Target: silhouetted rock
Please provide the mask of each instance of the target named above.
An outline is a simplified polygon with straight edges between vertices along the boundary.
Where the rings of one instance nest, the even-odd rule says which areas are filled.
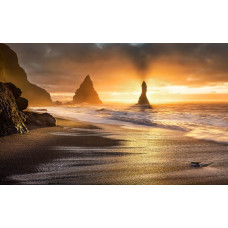
[[[57,100],[57,101],[54,102],[54,105],[59,106],[64,104],[62,102]]]
[[[146,81],[143,81],[142,86],[142,92],[140,96],[138,101],[138,105],[146,105],[150,106],[150,104],[146,95],[147,91],[147,86],[145,82]]]
[[[75,95],[73,98],[73,103],[76,104],[86,103],[91,104],[102,104],[102,101],[100,100],[98,95],[93,86],[93,82],[91,80],[89,75],[87,75],[83,82],[80,86],[80,88],[76,90]]]
[[[14,84],[10,83],[4,83],[12,93],[15,98],[16,99],[21,96],[22,92],[20,88],[16,87]]]
[[[51,105],[52,101],[49,93],[45,90],[33,84],[28,81],[27,76],[24,70],[20,67],[18,63],[18,59],[16,53],[12,50],[6,45],[4,44],[0,44],[0,82],[10,82],[14,84],[18,87],[23,91],[23,96],[29,101],[29,105],[33,106],[46,105]]]
[[[8,88],[12,93],[14,97],[19,111],[21,111],[27,108],[28,106],[28,100],[22,97],[20,97],[22,93],[21,89],[15,86],[14,84],[10,83],[4,83],[4,85],[8,87]]]
[[[6,84],[2,83],[0,83],[0,136],[4,136],[17,133],[24,133],[28,131],[24,123],[25,121],[24,115],[18,109],[13,94]]]
[[[16,103],[19,111],[20,110],[21,111],[27,108],[28,106],[28,100],[22,97],[18,97],[16,100]]]
[[[45,127],[49,127],[56,126],[56,121],[54,117],[48,113],[41,113],[43,114],[32,112],[24,112],[27,117],[26,118],[26,123],[25,121],[26,126],[32,126]]]

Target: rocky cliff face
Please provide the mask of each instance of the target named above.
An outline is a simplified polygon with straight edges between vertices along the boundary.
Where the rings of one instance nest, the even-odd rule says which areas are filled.
[[[102,104],[102,102],[99,97],[93,86],[93,81],[92,83],[91,79],[89,75],[87,75],[83,82],[80,86],[79,89],[76,90],[75,95],[73,98],[73,103],[76,104],[86,103],[89,104]]]
[[[25,122],[25,118],[22,112],[19,112],[14,95],[12,91],[8,88],[7,84],[3,83],[0,83],[0,136],[3,136],[18,133],[24,133],[28,131],[24,123]]]
[[[12,50],[6,45],[4,44],[0,44],[0,82],[10,82],[14,84],[18,87],[23,91],[23,96],[29,101],[29,105],[33,106],[46,105],[51,105],[52,101],[49,93],[45,90],[33,84],[28,81],[27,76],[24,70],[19,66],[18,59],[16,53]]]
[[[145,82],[146,81],[143,81],[142,86],[142,92],[140,96],[138,101],[138,105],[150,105],[150,104],[146,95],[147,91],[147,86]]]
[[[51,115],[47,113],[39,113],[24,111],[28,105],[28,99],[21,97],[22,91],[13,84],[11,83],[0,83],[0,136],[4,136],[12,134],[29,132],[28,129],[33,129],[39,127],[51,127],[56,126],[56,122],[55,118]]]

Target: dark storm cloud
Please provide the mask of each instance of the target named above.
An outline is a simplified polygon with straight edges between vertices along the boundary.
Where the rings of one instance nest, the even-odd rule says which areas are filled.
[[[77,81],[80,76],[84,76],[85,72],[90,73],[96,68],[96,70],[102,70],[107,67],[107,77],[114,66],[111,62],[120,61],[119,69],[128,63],[135,69],[140,78],[144,78],[150,66],[153,70],[153,64],[161,60],[178,66],[184,68],[183,74],[179,79],[171,74],[170,78],[170,82],[181,84],[191,84],[197,83],[201,85],[211,83],[228,82],[228,44],[8,44],[18,55],[20,64],[24,67],[29,76],[30,80],[42,84],[46,84],[51,87],[58,86],[60,81],[65,86],[72,84],[72,78]],[[186,75],[191,75],[191,82],[188,81]]]

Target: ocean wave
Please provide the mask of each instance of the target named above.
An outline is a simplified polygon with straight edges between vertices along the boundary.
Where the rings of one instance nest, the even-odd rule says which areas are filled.
[[[209,141],[215,142],[223,144],[228,144],[228,136],[227,129],[211,128],[210,129],[206,128],[199,127],[192,130],[185,134],[187,136],[197,139]]]
[[[179,104],[177,105],[161,105],[155,106],[151,109],[145,109],[135,106],[120,106],[116,105],[110,106],[103,106],[99,108],[95,107],[48,107],[48,112],[52,113],[52,114],[72,119],[76,119],[95,123],[116,124],[127,126],[133,125],[143,127],[156,127],[186,131],[186,135],[194,138],[208,140],[223,143],[228,143],[228,104]]]

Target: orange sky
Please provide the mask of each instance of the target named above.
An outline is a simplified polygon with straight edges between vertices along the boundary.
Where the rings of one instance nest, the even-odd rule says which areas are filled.
[[[151,103],[183,102],[187,102],[191,101],[198,102],[218,101],[223,102],[227,101],[228,95],[228,44],[107,44],[103,45],[91,44],[9,44],[13,50],[17,52],[20,63],[27,73],[30,81],[46,89],[51,94],[53,101],[57,100],[68,101],[72,100],[74,93],[87,74],[90,74],[92,80],[95,88],[103,102],[111,102],[136,103],[140,94],[142,81],[145,80],[148,87],[148,97]]]

